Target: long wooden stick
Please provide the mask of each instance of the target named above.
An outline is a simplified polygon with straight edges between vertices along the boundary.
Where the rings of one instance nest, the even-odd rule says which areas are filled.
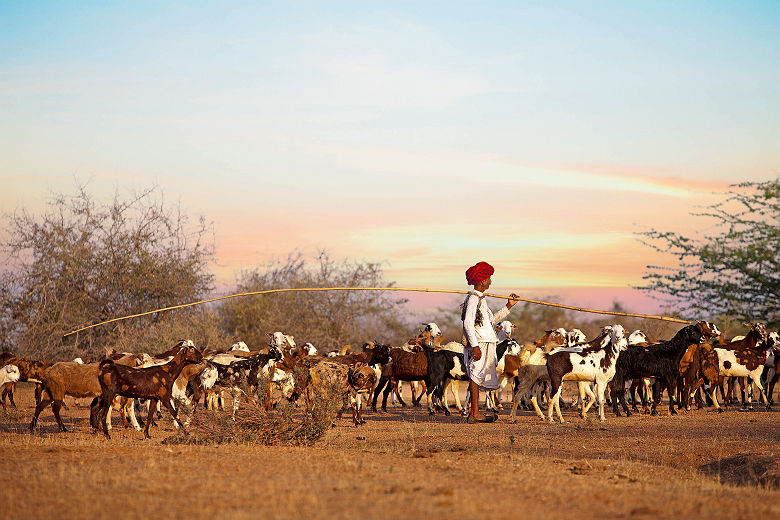
[[[105,324],[165,311],[171,310],[238,297],[289,292],[347,291],[394,291],[440,293],[469,294],[468,290],[456,290],[417,288],[379,287],[331,287],[327,288],[291,288],[246,292],[234,294],[183,304],[162,308],[137,314],[125,316],[104,321],[83,327],[64,334],[63,338],[76,333]],[[689,321],[671,317],[597,310],[518,297],[515,300],[529,303],[561,308],[582,312],[610,315],[652,319],[689,324]],[[510,296],[485,293],[485,296],[503,299],[509,299]]]

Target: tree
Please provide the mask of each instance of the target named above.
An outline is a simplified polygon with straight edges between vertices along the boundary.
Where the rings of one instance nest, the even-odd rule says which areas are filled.
[[[651,231],[640,233],[642,242],[655,250],[673,255],[679,263],[674,267],[649,265],[643,278],[648,283],[638,289],[667,296],[669,301],[689,317],[697,317],[703,313],[726,316],[743,320],[760,319],[776,325],[780,322],[778,303],[780,299],[780,179],[766,182],[746,182],[732,186],[723,201],[706,207],[704,211],[692,214],[714,220],[713,233],[704,235],[700,238],[690,238],[674,232]]]
[[[297,343],[311,342],[318,348],[339,348],[347,344],[357,347],[368,340],[397,341],[407,327],[403,322],[400,312],[406,299],[394,299],[379,291],[341,291],[337,292],[301,292],[251,296],[225,301],[220,308],[224,328],[236,338],[244,341],[254,349],[268,344],[268,333],[279,331],[294,335]],[[314,264],[309,262],[300,254],[292,254],[283,262],[277,262],[269,266],[262,272],[258,269],[245,272],[239,278],[237,292],[248,292],[284,288],[325,287],[389,287],[393,285],[384,280],[380,263],[346,261],[334,262],[326,252],[320,252]]]
[[[62,358],[64,352],[77,351],[81,355],[97,354],[121,333],[141,330],[164,318],[159,315],[92,329],[65,343],[61,336],[81,325],[150,310],[201,298],[212,289],[213,277],[207,268],[213,253],[212,232],[202,217],[194,227],[179,206],[169,209],[158,189],[151,188],[126,198],[116,195],[110,204],[101,204],[89,193],[84,185],[79,185],[75,195],[54,194],[42,216],[23,210],[5,217],[8,238],[2,243],[6,259],[4,270],[0,275],[0,324],[2,339],[20,351],[31,354]]]

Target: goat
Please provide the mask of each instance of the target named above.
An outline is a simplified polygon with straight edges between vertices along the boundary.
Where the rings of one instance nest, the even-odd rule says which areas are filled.
[[[499,344],[503,340],[511,338],[513,330],[517,327],[508,320],[504,320],[497,324],[495,328],[497,333],[498,340]]]
[[[381,376],[372,400],[372,411],[376,411],[376,402],[380,391],[384,388],[382,410],[386,412],[387,399],[395,381],[426,381],[428,374],[426,350],[432,345],[432,338],[429,331],[424,330],[419,337],[425,346],[423,352],[417,351],[411,352],[401,348],[392,348],[389,352],[390,361],[383,365]],[[399,395],[399,402],[405,407],[405,403]]]
[[[761,377],[769,352],[773,345],[767,339],[767,333],[765,324],[758,322],[752,322],[745,325],[751,328],[747,335],[742,339],[715,348],[718,360],[719,376],[724,377],[748,377],[759,390],[761,398],[769,410],[770,404],[761,381]],[[752,408],[752,399],[748,394],[748,408]],[[743,407],[745,402],[743,393]]]
[[[41,392],[37,394],[35,411],[29,427],[31,434],[35,430],[38,418],[43,409],[50,404],[59,428],[63,432],[67,431],[62,420],[59,412],[64,403],[64,396],[68,395],[75,398],[86,398],[100,396],[100,387],[97,380],[98,363],[84,364],[73,362],[61,362],[49,366],[44,362],[33,360],[24,360],[22,364],[27,372],[28,380],[32,380],[33,376],[41,382]],[[136,355],[122,355],[122,362],[133,363],[137,359]],[[107,417],[108,424],[110,428],[110,417]],[[43,398],[44,392],[49,398]],[[124,415],[122,420],[126,423]]]
[[[500,397],[509,381],[514,378],[513,369],[512,356],[517,356],[522,348],[520,344],[510,338],[506,337],[496,344],[496,354],[497,364],[496,369],[499,382],[499,386],[497,390],[493,390],[486,392],[486,409],[497,412],[502,407]],[[506,369],[508,360],[510,368]]]
[[[235,351],[250,352],[250,350],[248,346],[243,341],[239,341],[235,343],[234,343],[229,350],[230,351]]]
[[[41,400],[37,403],[33,417],[29,426],[29,431],[34,433],[38,418],[43,409],[50,404],[57,423],[61,432],[67,431],[60,416],[60,410],[64,403],[64,396],[68,395],[77,398],[89,398],[99,396],[101,391],[97,378],[98,368],[98,363],[86,364],[80,364],[73,362],[59,362],[46,369],[42,379],[42,387]]]
[[[430,393],[441,405],[446,416],[451,414],[449,407],[443,395],[452,381],[469,381],[464,365],[463,346],[456,343],[461,349],[445,348],[436,350],[432,349],[426,349],[428,373],[426,383],[429,387],[428,395],[429,415],[434,415],[433,404]],[[514,339],[506,338],[496,345],[496,353],[503,370],[503,361],[508,353],[520,349],[518,344]],[[458,401],[459,409],[464,412]]]
[[[318,354],[317,350],[312,343],[308,342],[301,347],[304,350],[308,356],[314,356]]]
[[[310,405],[310,398],[308,385],[310,380],[309,375],[312,368],[320,363],[326,362],[332,364],[338,364],[346,366],[353,366],[359,363],[363,363],[369,366],[377,365],[382,366],[389,365],[391,358],[391,351],[397,349],[390,349],[387,345],[368,343],[363,345],[364,351],[360,353],[343,355],[331,358],[318,356],[310,356],[302,358],[298,361],[303,365],[303,370],[295,370],[295,366],[288,369],[295,374],[295,389],[292,394],[292,400],[296,400],[300,395],[304,395],[307,405],[307,409]],[[376,395],[375,393],[372,400],[376,401]],[[289,368],[285,366],[285,371]]]
[[[269,344],[276,347],[281,351],[287,349],[292,349],[296,347],[296,344],[294,340],[294,336],[285,334],[281,332],[277,331],[278,332],[268,333],[270,340]]]
[[[360,362],[353,365],[336,363],[331,360],[318,362],[308,370],[308,377],[315,394],[321,398],[332,392],[343,399],[343,408],[337,413],[337,417],[341,417],[347,406],[351,404],[353,412],[353,422],[356,427],[365,423],[361,413],[361,394],[373,391],[375,380],[375,373],[367,364]]]
[[[719,384],[719,365],[718,356],[713,346],[708,343],[690,345],[680,361],[679,393],[679,402],[686,410],[690,410],[690,401],[705,381],[709,382],[711,393],[710,397],[717,410],[722,411],[714,394]]]
[[[627,349],[619,358],[616,365],[616,370],[612,384],[613,413],[617,416],[621,416],[617,405],[619,400],[627,416],[631,415],[625,399],[625,381],[646,377],[656,377],[656,382],[653,389],[653,402],[650,415],[658,415],[657,406],[660,401],[660,396],[665,386],[669,394],[669,406],[670,414],[676,415],[675,404],[675,396],[681,358],[685,353],[690,345],[704,343],[710,338],[718,336],[720,332],[714,324],[704,321],[698,321],[679,330],[672,339],[648,347],[636,346]]]
[[[19,368],[15,365],[11,364],[7,364],[0,368],[0,385],[16,382],[20,379],[20,373]]]
[[[195,348],[191,346],[180,346],[170,361],[161,365],[136,369],[116,364],[111,360],[105,360],[100,362],[97,376],[101,391],[101,398],[97,407],[93,407],[91,417],[92,426],[97,430],[97,425],[102,423],[104,436],[110,438],[109,432],[105,422],[111,403],[116,395],[137,398],[144,398],[150,401],[148,416],[144,431],[144,438],[150,438],[149,429],[158,400],[170,412],[174,420],[177,421],[177,412],[172,403],[172,386],[186,364],[200,363],[203,355]]]
[[[573,347],[588,341],[585,335],[581,330],[575,328],[566,332],[566,347]]]
[[[50,363],[40,360],[8,356],[1,362],[5,363],[14,364],[18,368],[20,376],[18,382],[32,382],[36,383],[35,394],[35,401],[37,405],[40,402],[41,398],[42,387],[41,383],[46,369],[53,365]],[[0,385],[2,388],[1,396],[3,409],[5,409],[5,401],[7,397],[12,406],[16,409],[16,404],[14,400],[15,387],[16,381]]]
[[[780,339],[778,331],[775,331],[768,334],[767,341],[772,343],[773,347],[770,351],[765,365],[767,367],[766,374],[767,397],[770,409],[774,402],[774,388],[776,383],[780,377]]]
[[[575,352],[565,349],[558,349],[547,355],[547,369],[551,384],[551,397],[549,402],[547,415],[549,422],[553,423],[553,411],[556,410],[560,423],[564,422],[560,409],[560,398],[563,378],[568,375],[571,380],[584,381],[594,381],[596,385],[596,394],[599,404],[599,417],[602,422],[606,420],[604,410],[605,392],[608,384],[615,374],[615,366],[621,352],[627,348],[623,327],[619,325],[606,326],[603,331],[608,333],[608,341],[594,347],[585,348],[580,352]],[[587,412],[589,405],[583,405],[583,415]]]
[[[249,358],[234,362],[227,365],[213,364],[219,374],[213,387],[231,390],[233,399],[232,416],[235,421],[235,413],[238,409],[240,400],[240,394],[245,392],[244,387],[252,393],[257,393],[261,373],[269,379],[271,375],[271,370],[275,362],[281,360],[283,356],[279,349],[274,346],[269,349],[269,354],[256,354]]]
[[[179,376],[175,381],[171,391],[171,395],[174,402],[178,401],[192,406],[192,414],[183,421],[184,427],[188,426],[195,413],[202,392],[212,388],[218,377],[218,371],[215,365],[205,360],[203,363],[186,365],[182,370]],[[178,423],[174,421],[174,425],[178,428]]]
[[[589,343],[577,343],[577,346],[561,347],[567,340],[568,336],[563,328],[550,331],[546,331],[545,335],[526,347],[515,357],[508,357],[505,372],[510,372],[515,378],[516,384],[513,393],[512,409],[510,413],[510,422],[516,422],[516,413],[520,398],[530,391],[536,389],[531,398],[531,403],[538,417],[542,420],[547,420],[538,405],[539,383],[545,383],[550,381],[549,373],[547,367],[548,355],[557,352],[581,352],[585,349],[590,348],[603,347],[609,339],[608,332],[604,331]],[[592,404],[595,400],[595,396],[587,383],[578,381],[578,385],[582,406],[580,414],[584,418],[590,405],[586,405],[585,400],[586,394]],[[573,376],[564,376],[563,380],[575,380]]]

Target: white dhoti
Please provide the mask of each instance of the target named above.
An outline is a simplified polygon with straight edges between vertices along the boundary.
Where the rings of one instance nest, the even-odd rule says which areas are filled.
[[[473,349],[469,347],[464,348],[464,364],[466,372],[470,379],[476,383],[482,391],[495,390],[499,388],[499,382],[497,374],[497,366],[496,343],[490,342],[480,342],[479,346],[482,354],[479,360],[473,360]]]

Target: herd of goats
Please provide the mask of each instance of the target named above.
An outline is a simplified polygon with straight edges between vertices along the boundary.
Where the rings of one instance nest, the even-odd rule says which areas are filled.
[[[359,353],[332,352],[323,357],[310,342],[297,347],[293,337],[279,332],[270,334],[269,346],[253,353],[242,341],[221,352],[200,351],[190,340],[183,340],[159,355],[108,352],[105,359],[90,364],[80,361],[51,363],[41,360],[17,357],[7,352],[0,354],[0,378],[2,407],[8,399],[13,407],[15,384],[20,381],[35,382],[36,408],[28,429],[34,433],[40,413],[50,405],[60,430],[67,431],[59,414],[66,396],[91,399],[90,422],[94,431],[102,430],[109,439],[112,409],[119,413],[123,424],[140,430],[143,426],[134,413],[143,404],[148,406],[144,437],[162,407],[170,411],[175,427],[185,429],[202,399],[208,409],[224,408],[223,393],[231,393],[234,420],[243,395],[272,409],[275,399],[301,400],[309,411],[327,395],[341,399],[342,413],[350,404],[355,427],[365,422],[360,410],[365,396],[375,412],[380,392],[383,396],[382,411],[386,411],[388,395],[405,407],[399,387],[404,382],[411,384],[412,404],[418,405],[425,394],[430,414],[441,411],[449,416],[448,388],[460,413],[469,413],[460,402],[459,382],[468,380],[463,364],[463,344],[456,342],[442,343],[442,335],[435,323],[427,323],[418,335],[399,347],[367,342]],[[630,414],[626,395],[637,412],[640,400],[644,410],[655,415],[664,390],[668,393],[670,415],[680,408],[712,406],[723,412],[717,394],[719,390],[725,406],[734,398],[736,382],[740,383],[742,406],[752,407],[754,387],[768,409],[772,404],[780,351],[777,331],[768,333],[764,323],[752,322],[746,335],[726,340],[713,323],[699,320],[683,327],[670,340],[650,342],[641,330],[627,335],[621,325],[606,326],[589,342],[580,330],[549,329],[541,338],[524,345],[512,338],[512,324],[506,320],[497,325],[499,340],[497,347],[499,389],[486,394],[485,407],[497,414],[502,392],[512,389],[511,422],[515,422],[518,405],[533,409],[540,418],[554,423],[554,412],[563,423],[560,400],[563,381],[577,382],[580,397],[569,406],[578,406],[581,418],[598,401],[600,421],[605,421],[605,407],[610,401],[615,415]],[[182,402],[191,409],[187,417],[179,413]],[[547,399],[547,417],[538,405]]]

